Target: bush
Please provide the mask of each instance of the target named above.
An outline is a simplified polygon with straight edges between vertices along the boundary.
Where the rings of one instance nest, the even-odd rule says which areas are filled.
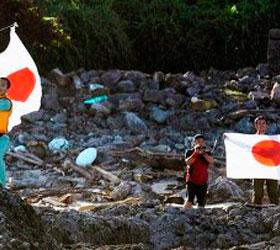
[[[44,71],[55,67],[59,67],[66,71],[84,67],[88,69],[94,68],[101,69],[115,68],[130,69],[137,69],[149,72],[160,70],[167,72],[184,72],[188,70],[193,70],[197,72],[213,67],[221,69],[235,69],[246,66],[253,66],[266,61],[267,37],[269,29],[279,27],[280,13],[280,2],[267,0],[170,0],[141,0],[137,1],[127,0],[45,0],[12,1],[4,0],[0,2],[0,8],[6,10],[0,18],[0,23],[3,27],[16,19],[20,25],[20,35],[32,51],[40,66]]]

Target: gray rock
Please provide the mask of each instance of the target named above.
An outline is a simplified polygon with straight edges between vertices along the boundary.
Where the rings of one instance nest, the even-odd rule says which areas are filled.
[[[256,101],[252,100],[248,100],[250,101],[247,101],[243,104],[244,108],[250,110],[250,109],[254,109],[258,106],[257,105]]]
[[[277,102],[275,103],[280,104],[280,83],[276,82],[275,82],[271,91],[270,96],[272,100],[272,101]]]
[[[47,94],[43,95],[42,100],[42,107],[47,110],[51,110],[58,111],[61,109],[60,105],[58,101],[58,95],[54,93],[55,94]]]
[[[128,97],[128,98],[120,100],[119,101],[118,109],[121,111],[141,111],[144,107],[144,105],[140,97]]]
[[[135,82],[133,83],[137,85],[135,86],[139,86],[140,83],[146,79],[148,75],[142,72],[138,71],[128,71],[124,73],[124,78],[133,82]]]
[[[80,90],[83,86],[83,85],[82,81],[78,75],[74,75],[73,77],[72,75],[72,79],[76,90]]]
[[[118,70],[110,70],[112,71],[108,71],[101,75],[101,78],[100,78],[103,84],[107,87],[112,88],[110,89],[115,89],[117,82],[119,82],[120,81],[122,77],[122,73]]]
[[[143,101],[147,102],[151,102],[164,105],[166,102],[165,97],[166,99],[165,95],[166,96],[164,91],[156,90],[146,90],[143,97]]]
[[[244,193],[239,186],[225,177],[221,176],[212,182],[209,186],[209,199],[212,203],[216,203],[228,201],[242,201],[244,198]]]
[[[93,103],[90,108],[91,111],[93,111],[93,114],[100,114],[106,117],[110,115],[111,113],[111,111],[109,107],[104,105],[103,103]]]
[[[125,115],[125,123],[126,125],[133,133],[138,134],[142,134],[147,132],[148,128],[144,121],[139,118],[136,114],[131,112],[127,112]]]
[[[50,119],[52,122],[57,123],[66,123],[67,121],[67,114],[65,113],[58,113]]]
[[[112,199],[116,201],[118,200],[122,200],[126,198],[130,194],[131,190],[131,185],[127,182],[122,182],[116,187],[115,187],[111,194]]]
[[[135,84],[130,80],[123,80],[119,82],[117,86],[119,92],[127,93],[131,93],[135,91],[136,89]]]
[[[254,132],[254,127],[252,122],[250,118],[248,117],[243,117],[242,119],[237,122],[234,126],[234,130],[237,132],[245,133],[249,134]]]
[[[146,90],[159,90],[160,86],[159,87],[159,82],[158,82],[154,80],[149,79],[144,81],[143,81],[140,86],[141,89]]]
[[[170,113],[167,111],[165,111],[157,107],[153,107],[150,113],[150,115],[151,119],[155,121],[160,124],[164,124],[170,116]]]
[[[4,189],[1,189],[0,196],[0,201],[1,205],[0,210],[0,219],[1,223],[0,228],[1,232],[0,243],[0,248],[9,250],[18,249],[51,249],[55,250],[62,249],[56,241],[48,234],[45,226],[40,218],[36,213],[32,207],[22,200],[18,195],[11,193]]]
[[[159,83],[162,83],[164,81],[165,77],[164,73],[160,71],[156,72],[155,72],[153,76],[153,80]]]
[[[261,78],[262,78],[266,77],[270,75],[270,69],[268,64],[267,63],[265,64],[259,64],[256,68],[258,71]]]
[[[34,123],[34,125],[37,121],[44,120],[45,120],[45,112],[42,110],[38,110],[40,111],[37,111],[27,114],[23,116],[22,115],[22,120],[32,123]]]

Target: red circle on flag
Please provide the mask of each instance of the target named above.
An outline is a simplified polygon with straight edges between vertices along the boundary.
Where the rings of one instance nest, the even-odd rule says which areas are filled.
[[[274,140],[264,140],[255,144],[252,148],[252,152],[255,159],[260,163],[268,167],[275,167],[279,165],[280,165],[280,143]]]
[[[11,83],[11,87],[8,90],[7,94],[10,99],[17,101],[25,102],[28,98],[32,92],[35,86],[36,80],[34,73],[28,68],[27,67],[14,72],[7,76]]]

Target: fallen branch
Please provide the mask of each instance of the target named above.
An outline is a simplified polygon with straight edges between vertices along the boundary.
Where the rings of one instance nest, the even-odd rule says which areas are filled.
[[[98,210],[106,208],[110,208],[117,205],[124,204],[136,204],[140,202],[140,198],[130,197],[124,200],[113,202],[98,203],[94,204],[85,205],[80,207],[79,210],[80,211],[93,211],[93,212]]]
[[[160,168],[167,168],[177,170],[181,170],[185,163],[184,162],[184,154],[169,153],[153,152],[149,150],[145,150],[138,147],[137,147],[129,149],[120,151],[114,150],[108,153],[113,156],[117,156],[121,157],[138,162],[143,163],[145,163],[150,166]]]
[[[63,195],[68,194],[82,193],[89,196],[92,195],[98,195],[105,196],[109,195],[105,192],[101,192],[93,191],[87,189],[81,188],[70,188],[65,189],[59,189],[61,190],[52,189],[42,190],[34,192],[28,195],[23,198],[25,200],[29,203],[35,203],[44,198],[44,197],[55,196],[59,196]]]
[[[92,168],[102,175],[103,177],[111,182],[116,185],[120,183],[121,181],[122,180],[115,175],[103,169],[98,166],[93,166]]]
[[[34,165],[44,166],[44,161],[35,156],[32,156],[38,158],[35,160],[36,159],[31,159],[19,153],[7,152],[7,155],[11,156],[15,158],[23,160],[29,163],[36,164]],[[29,155],[31,155],[30,153]]]
[[[67,160],[64,162],[64,166],[69,167],[73,170],[81,175],[86,178],[86,179],[90,181],[93,180],[93,176],[85,169],[81,167],[79,167],[74,164],[69,160]]]

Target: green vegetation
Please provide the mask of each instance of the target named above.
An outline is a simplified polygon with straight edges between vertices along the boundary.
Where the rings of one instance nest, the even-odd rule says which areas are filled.
[[[280,27],[280,2],[271,0],[109,0],[28,0],[24,1],[12,0],[1,0],[0,8],[4,10],[0,18],[0,26],[2,27],[16,20],[20,24],[19,33],[31,51],[34,58],[39,64],[41,71],[47,71],[57,66],[66,71],[79,68],[79,67],[105,69],[113,68],[132,69],[137,69],[149,72],[160,70],[167,72],[184,72],[188,70],[200,71],[207,70],[210,66],[221,69],[235,69],[245,66],[253,66],[266,61],[267,37],[270,28]],[[0,43],[3,39],[0,35]]]

